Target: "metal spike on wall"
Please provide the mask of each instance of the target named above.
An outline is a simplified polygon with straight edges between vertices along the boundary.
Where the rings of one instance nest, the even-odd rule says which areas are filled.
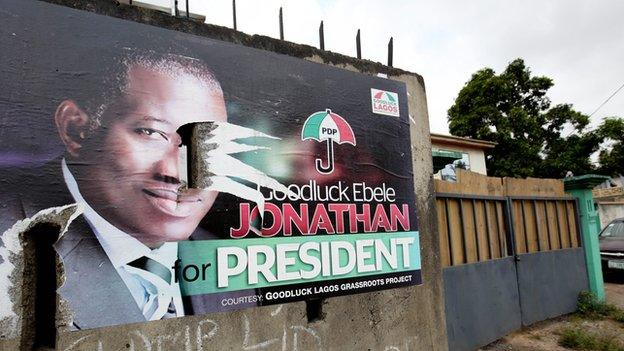
[[[387,66],[393,67],[393,37],[390,37],[387,47]],[[319,44],[320,50],[325,50],[324,33],[324,21],[321,19],[319,27]],[[362,59],[361,46],[361,30],[358,28],[356,36],[356,56],[358,59]],[[283,11],[283,7],[279,7],[279,28],[280,40],[284,40],[284,30]],[[237,25],[236,0],[232,0],[233,29],[238,31]],[[173,0],[173,16],[179,17],[178,0]],[[189,0],[185,0],[186,4],[186,17],[190,18]],[[133,5],[133,0],[128,0],[129,5]]]
[[[320,50],[325,50],[324,39],[324,25],[323,21],[320,22],[319,31],[319,36],[320,46]]]
[[[360,33],[360,29],[358,29],[356,37],[356,46],[357,58],[360,59],[361,59],[361,50]]]
[[[388,43],[388,61],[387,65],[390,67],[394,66],[393,65],[393,37],[391,37]]]
[[[232,2],[233,20],[233,29],[236,30],[237,30],[237,26],[236,11],[236,0],[233,0]]]
[[[284,40],[283,20],[283,14],[282,7],[280,7],[279,12],[279,24],[280,36],[280,40]]]

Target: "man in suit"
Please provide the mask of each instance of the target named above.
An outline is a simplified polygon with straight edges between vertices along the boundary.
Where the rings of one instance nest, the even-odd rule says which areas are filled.
[[[221,85],[205,64],[195,59],[167,54],[125,52],[114,64],[115,71],[103,80],[101,95],[79,100],[67,99],[60,102],[54,115],[55,124],[66,151],[62,159],[35,170],[27,188],[18,199],[23,217],[30,217],[40,209],[76,203],[84,210],[55,245],[64,265],[66,279],[60,290],[61,297],[67,300],[74,315],[74,328],[81,329],[167,318],[213,309],[202,299],[182,299],[172,268],[178,258],[177,241],[186,240],[196,231],[200,220],[209,212],[218,192],[186,188],[178,167],[181,150],[181,137],[176,131],[183,125],[194,122],[227,121],[226,110]]]

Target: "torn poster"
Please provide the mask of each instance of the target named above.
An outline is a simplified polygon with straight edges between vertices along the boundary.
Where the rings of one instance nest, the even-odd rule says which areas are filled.
[[[420,238],[415,205],[406,86],[401,82],[352,72],[273,53],[77,11],[69,27],[52,12],[36,14],[13,8],[0,16],[3,24],[3,45],[1,86],[12,93],[0,102],[0,129],[4,132],[0,146],[1,215],[0,232],[5,234],[0,243],[0,297],[10,288],[8,254],[19,253],[14,233],[15,223],[42,210],[75,204],[80,207],[55,246],[65,270],[65,280],[57,291],[71,309],[73,328],[85,329],[403,287],[421,283]],[[5,308],[0,313],[10,317],[12,312]]]

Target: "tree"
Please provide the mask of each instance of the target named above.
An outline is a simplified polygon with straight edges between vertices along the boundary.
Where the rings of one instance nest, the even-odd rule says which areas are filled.
[[[532,76],[530,70],[520,58],[510,62],[505,71],[498,75],[491,68],[485,68],[476,72],[460,91],[453,106],[448,110],[448,117],[451,134],[496,142],[496,147],[487,153],[486,162],[490,174],[495,176],[538,177],[562,178],[568,170],[578,174],[589,173],[595,169],[590,160],[590,155],[598,150],[601,138],[599,133],[585,131],[589,121],[588,116],[576,111],[568,104],[562,104],[551,107],[551,102],[546,93],[553,86],[553,82],[549,77]],[[565,127],[568,132],[566,136],[562,135]]]
[[[607,141],[611,143],[610,148],[601,150],[599,154],[600,173],[612,176],[619,175],[624,175],[624,119],[615,117],[608,117],[610,118],[605,118],[597,130],[600,135]]]

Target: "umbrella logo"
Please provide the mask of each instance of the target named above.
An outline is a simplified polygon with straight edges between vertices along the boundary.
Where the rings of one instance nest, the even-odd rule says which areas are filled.
[[[399,117],[400,115],[399,111],[398,94],[396,93],[382,90],[371,88],[371,97],[372,109],[373,113],[391,116]]]
[[[351,127],[344,118],[328,109],[324,111],[319,111],[312,114],[308,117],[303,126],[301,137],[302,140],[312,139],[321,142],[326,141],[327,151],[327,161],[324,165],[322,159],[316,159],[316,168],[319,173],[324,174],[332,173],[334,169],[334,143],[341,144],[347,143],[356,146],[356,141],[355,136]]]

